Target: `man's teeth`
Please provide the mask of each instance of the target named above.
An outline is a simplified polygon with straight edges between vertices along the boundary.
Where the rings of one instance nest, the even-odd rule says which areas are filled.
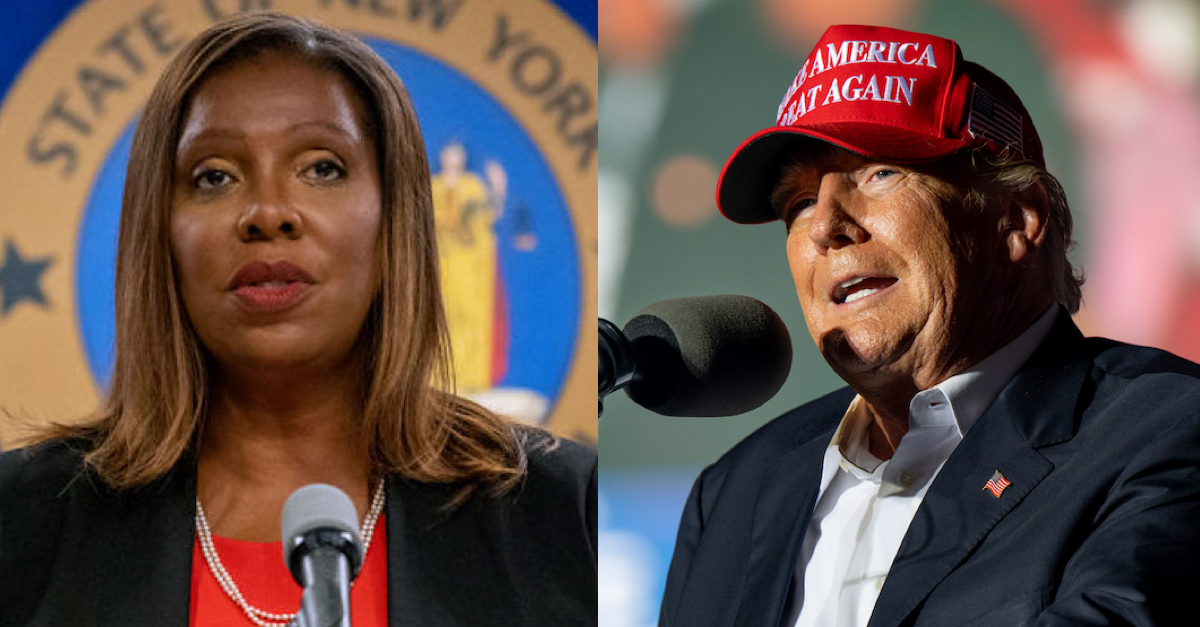
[[[862,298],[880,291],[880,289],[872,288],[867,288],[849,295],[845,298],[844,303],[850,303]]]
[[[841,289],[846,289],[863,281],[868,277],[859,277],[851,279],[842,282],[839,286]]]

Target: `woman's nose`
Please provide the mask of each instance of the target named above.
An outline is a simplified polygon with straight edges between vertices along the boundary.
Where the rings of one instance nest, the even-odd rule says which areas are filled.
[[[267,184],[256,186],[248,205],[239,218],[237,225],[238,236],[244,241],[268,240],[280,237],[291,239],[297,239],[302,235],[303,223],[299,212],[295,210],[286,193],[274,185]]]

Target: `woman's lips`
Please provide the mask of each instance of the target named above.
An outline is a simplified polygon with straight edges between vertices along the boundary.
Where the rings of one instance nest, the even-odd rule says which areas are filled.
[[[276,312],[285,310],[294,306],[308,293],[311,284],[297,281],[271,281],[262,283],[241,285],[232,291],[242,304],[252,309],[267,312]]]
[[[267,262],[263,261],[255,261],[242,266],[230,281],[229,286],[231,291],[243,305],[251,309],[267,312],[278,312],[294,306],[309,292],[315,281],[311,274],[302,267],[288,261]]]

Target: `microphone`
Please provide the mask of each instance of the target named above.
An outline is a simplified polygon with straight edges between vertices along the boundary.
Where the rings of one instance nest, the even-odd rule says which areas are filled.
[[[291,625],[298,627],[351,627],[349,593],[351,581],[357,576],[362,564],[362,542],[358,529],[358,517],[354,505],[346,494],[334,486],[323,484],[310,484],[295,491],[285,503],[281,518],[284,559],[294,578],[304,589],[299,612]]]
[[[733,416],[760,407],[779,390],[790,372],[792,353],[791,337],[779,316],[764,303],[738,294],[674,299],[654,303],[640,310],[621,330],[607,320],[599,319],[599,393],[601,414],[604,396],[622,388],[633,401],[656,413],[671,416]]]

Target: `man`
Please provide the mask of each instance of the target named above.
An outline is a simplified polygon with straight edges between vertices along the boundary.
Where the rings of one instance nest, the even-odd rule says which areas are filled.
[[[718,203],[726,217],[743,224],[782,220],[787,230],[787,256],[810,334],[830,365],[850,386],[784,414],[747,438],[698,477],[684,511],[663,598],[661,626],[1121,625],[1187,625],[1200,567],[1200,367],[1160,351],[1083,337],[1070,319],[1080,303],[1080,278],[1067,259],[1072,222],[1061,187],[1045,169],[1039,138],[1019,98],[1002,80],[964,58],[954,41],[886,28],[839,26],[828,29],[787,91],[775,125],[749,138],[729,159],[718,186]]]

